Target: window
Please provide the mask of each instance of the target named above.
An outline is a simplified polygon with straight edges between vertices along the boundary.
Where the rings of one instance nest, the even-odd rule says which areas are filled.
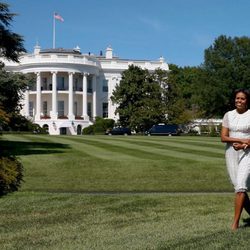
[[[87,113],[89,117],[92,117],[92,105],[89,101],[87,104]]]
[[[62,77],[58,76],[57,79],[57,89],[60,90],[65,90],[65,84],[64,77]]]
[[[29,116],[33,117],[34,114],[33,113],[34,108],[33,103],[34,102],[29,102]]]
[[[108,80],[104,79],[103,82],[103,92],[108,92]]]
[[[43,112],[44,116],[47,116],[48,114],[47,105],[47,101],[44,101],[43,104]]]
[[[73,90],[76,91],[78,90],[78,78],[76,78],[74,79]]]
[[[88,78],[87,85],[87,93],[92,93],[92,83]]]
[[[42,83],[41,90],[47,90],[48,89],[47,78],[46,77],[42,77]]]
[[[58,101],[58,116],[60,117],[64,116],[64,101]]]
[[[74,113],[77,117],[77,102],[74,102]]]
[[[36,83],[29,82],[28,85],[28,89],[31,91],[36,91]]]
[[[103,103],[102,106],[103,114],[103,118],[107,118],[108,116],[108,103]]]

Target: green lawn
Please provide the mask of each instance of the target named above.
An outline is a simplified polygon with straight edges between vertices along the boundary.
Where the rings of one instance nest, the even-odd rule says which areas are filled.
[[[132,191],[143,192],[156,191],[179,192],[200,192],[231,191],[232,189],[227,176],[224,159],[224,146],[218,138],[200,137],[181,137],[105,136],[85,136],[77,137],[63,136],[9,135],[2,138],[2,143],[19,156],[25,167],[25,181],[22,190],[27,191],[90,192],[128,192]]]
[[[242,228],[234,233],[229,230],[233,214],[233,192],[226,173],[224,157],[224,146],[218,138],[206,137],[188,137],[98,136],[51,136],[29,135],[3,135],[0,139],[1,150],[10,150],[18,156],[25,168],[25,180],[20,191],[0,199],[0,243],[1,249],[184,249],[248,249],[250,242],[248,224],[245,228],[241,222]],[[247,218],[247,214],[243,213],[243,218]]]

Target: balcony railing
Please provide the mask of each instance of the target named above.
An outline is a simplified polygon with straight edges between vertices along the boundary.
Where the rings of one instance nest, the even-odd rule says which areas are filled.
[[[83,120],[84,118],[80,116],[75,116],[75,119],[78,120]]]
[[[41,119],[51,119],[51,117],[47,115],[44,115],[39,118]]]
[[[83,55],[76,56],[72,55],[50,54],[40,54],[38,55],[23,55],[21,58],[21,60],[23,64],[38,63],[38,62],[41,63],[67,63],[72,64],[70,63],[87,65],[96,66],[100,66],[100,64],[96,58]]]
[[[69,118],[65,115],[58,115],[58,119],[67,119]]]

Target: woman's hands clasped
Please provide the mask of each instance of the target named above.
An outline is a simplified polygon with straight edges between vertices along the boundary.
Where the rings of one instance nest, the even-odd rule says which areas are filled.
[[[244,149],[242,150],[244,150],[248,148],[249,146],[250,148],[250,139],[242,139],[241,143],[237,142],[232,144],[234,145],[233,146],[236,151]]]
[[[233,143],[233,146],[236,151],[243,149],[245,149],[247,145],[248,144],[238,143]]]

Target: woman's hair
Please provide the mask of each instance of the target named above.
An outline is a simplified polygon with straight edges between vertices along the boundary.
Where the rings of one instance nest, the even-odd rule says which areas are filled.
[[[234,92],[234,99],[235,99],[237,94],[240,93],[244,93],[246,97],[247,101],[247,106],[249,106],[250,102],[250,91],[246,89],[240,88],[241,89],[236,89]]]

